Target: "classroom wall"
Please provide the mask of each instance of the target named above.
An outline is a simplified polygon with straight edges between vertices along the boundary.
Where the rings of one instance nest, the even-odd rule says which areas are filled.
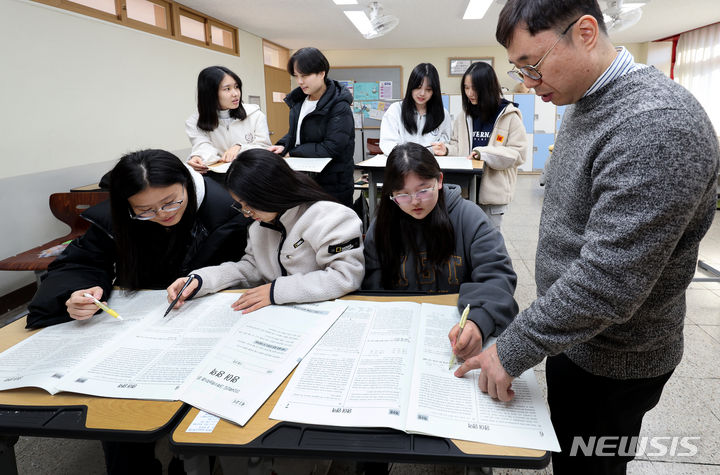
[[[184,131],[184,121],[194,110],[197,73],[204,67],[221,63],[241,76],[245,100],[249,94],[260,96],[264,108],[264,83],[262,41],[260,37],[239,30],[240,57],[234,56],[191,45],[25,0],[3,0],[0,4],[0,55],[3,73],[0,77],[0,128],[2,135],[0,142],[0,216],[4,232],[0,245],[0,258],[8,257],[64,234],[68,228],[52,216],[48,208],[48,194],[97,181],[123,153],[143,148],[185,149],[190,145]],[[33,273],[0,271],[0,296],[35,280]]]
[[[409,76],[413,68],[421,62],[430,62],[438,69],[441,85],[441,91],[445,94],[460,94],[460,88],[461,76],[449,76],[449,57],[466,57],[475,58],[494,57],[493,64],[501,85],[511,90],[515,87],[516,82],[509,78],[506,72],[511,69],[506,50],[500,45],[492,46],[433,48],[398,49],[340,50],[327,50],[323,51],[332,66],[340,67],[347,66],[372,66],[399,65],[403,67],[403,81],[402,88],[403,94]],[[647,43],[625,45],[638,62],[645,62],[647,57]]]

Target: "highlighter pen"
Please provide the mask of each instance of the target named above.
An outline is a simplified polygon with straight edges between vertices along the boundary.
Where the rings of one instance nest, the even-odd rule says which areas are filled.
[[[123,319],[118,313],[102,303],[89,293],[84,293],[83,296],[92,299],[94,304],[100,308],[102,310],[114,317],[120,320],[124,320]]]
[[[459,331],[456,339],[456,343],[459,340],[465,325],[470,308],[470,304],[467,304],[461,316],[459,324]],[[449,368],[451,370],[456,360],[456,356],[453,352],[451,359],[449,363]]]

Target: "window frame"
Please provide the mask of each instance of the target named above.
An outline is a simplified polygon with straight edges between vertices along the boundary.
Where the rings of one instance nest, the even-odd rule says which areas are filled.
[[[31,0],[39,3],[106,21],[174,40],[236,56],[240,56],[239,34],[238,28],[196,10],[192,9],[172,0],[146,0],[153,3],[166,8],[167,29],[133,19],[128,17],[126,0],[114,0],[116,14],[112,14],[76,2],[72,0]],[[180,19],[181,15],[204,23],[204,41],[180,35]],[[211,29],[212,25],[232,33],[233,47],[231,48],[211,43]]]

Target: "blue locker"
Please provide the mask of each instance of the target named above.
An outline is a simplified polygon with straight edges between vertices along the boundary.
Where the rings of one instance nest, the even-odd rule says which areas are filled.
[[[517,103],[522,115],[524,125],[526,129],[526,133],[531,134],[534,132],[535,97],[533,94],[514,94],[514,102]]]
[[[532,165],[534,170],[542,170],[549,155],[549,151],[548,147],[554,143],[554,134],[534,134],[533,155],[533,161]]]

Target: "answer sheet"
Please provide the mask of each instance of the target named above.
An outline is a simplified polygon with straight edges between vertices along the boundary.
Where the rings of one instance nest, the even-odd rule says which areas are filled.
[[[508,404],[496,401],[478,389],[476,372],[471,372],[463,378],[456,378],[453,373],[457,366],[447,369],[452,353],[446,334],[460,320],[457,307],[403,302],[352,302],[333,328],[318,343],[299,366],[271,414],[272,419],[314,424],[367,427],[388,427],[410,432],[495,444],[547,450],[559,450],[559,446],[533,372],[529,370],[514,381],[515,399]]]
[[[346,306],[343,301],[266,307],[242,316],[243,324],[235,327],[203,364],[195,376],[182,391],[181,400],[203,410],[239,424],[244,425],[344,311]]]

